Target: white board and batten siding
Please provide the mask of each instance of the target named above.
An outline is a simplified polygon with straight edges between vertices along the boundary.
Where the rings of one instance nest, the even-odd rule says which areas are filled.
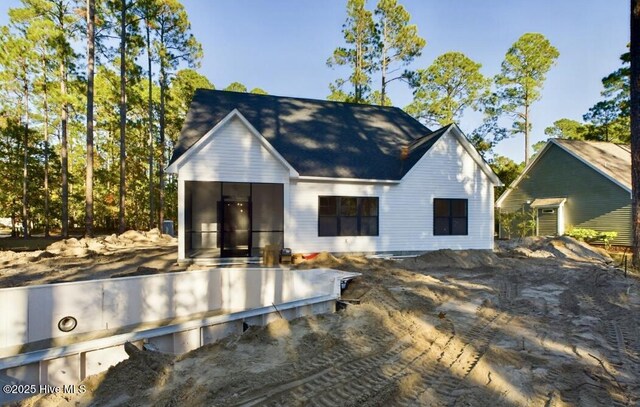
[[[455,249],[493,249],[493,184],[479,166],[453,135],[449,133],[442,136],[417,164],[411,169],[399,184],[376,184],[291,181],[290,221],[284,238],[295,252],[316,252],[321,251],[342,252],[422,251],[446,248]],[[379,198],[379,236],[358,236],[318,237],[318,197],[323,195],[348,196],[367,196]],[[468,236],[433,236],[433,202],[434,198],[468,199]]]
[[[199,145],[191,148],[196,148],[178,168],[178,198],[179,206],[178,221],[180,225],[185,225],[184,201],[185,181],[211,181],[234,182],[273,183],[284,184],[285,237],[287,228],[287,217],[289,197],[289,170],[264,146],[256,135],[237,117],[232,117]],[[186,259],[185,252],[184,229],[179,230],[179,259]]]

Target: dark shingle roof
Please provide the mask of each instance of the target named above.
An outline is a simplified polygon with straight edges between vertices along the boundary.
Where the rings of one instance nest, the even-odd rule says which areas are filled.
[[[236,108],[301,175],[310,176],[399,180],[435,142],[446,128],[433,132],[398,108],[365,105],[318,100],[198,89],[195,93],[181,133],[169,164],[176,160],[214,126]],[[415,143],[407,159],[401,160],[401,147]]]

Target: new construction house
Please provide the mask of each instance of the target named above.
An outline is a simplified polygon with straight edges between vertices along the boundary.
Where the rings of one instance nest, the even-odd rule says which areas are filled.
[[[179,261],[186,262],[204,258],[231,257],[259,257],[266,245],[291,248],[295,252],[319,252],[402,253],[441,249],[491,249],[493,245],[493,216],[494,188],[501,182],[455,124],[432,131],[398,108],[209,90],[196,90],[184,126],[167,170],[178,176],[178,209]]]

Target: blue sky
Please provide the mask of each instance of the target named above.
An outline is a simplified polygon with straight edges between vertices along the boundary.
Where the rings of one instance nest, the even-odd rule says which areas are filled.
[[[428,41],[422,56],[412,63],[411,68],[425,68],[439,55],[448,51],[460,51],[481,64],[483,75],[492,76],[498,73],[505,53],[513,42],[525,32],[539,32],[545,35],[561,53],[557,63],[549,73],[541,99],[532,108],[533,143],[544,139],[544,129],[558,119],[565,117],[578,120],[600,98],[601,78],[620,66],[619,58],[629,40],[629,0],[399,0],[411,14],[420,34]],[[210,79],[217,88],[223,88],[233,81],[243,82],[248,88],[260,87],[272,94],[324,99],[328,94],[328,84],[338,77],[348,75],[345,71],[328,68],[325,63],[335,47],[342,44],[341,27],[345,19],[345,0],[183,0],[191,21],[193,33],[204,47],[204,57],[199,71]],[[524,155],[522,135],[499,143],[496,152],[522,162]],[[403,107],[411,101],[411,91],[402,83],[395,81],[388,92],[395,106]],[[463,131],[470,131],[479,124],[480,116],[467,111],[460,124]],[[6,10],[19,4],[18,0],[9,0],[0,4],[0,23],[6,23]],[[375,7],[375,0],[369,0],[369,8]]]

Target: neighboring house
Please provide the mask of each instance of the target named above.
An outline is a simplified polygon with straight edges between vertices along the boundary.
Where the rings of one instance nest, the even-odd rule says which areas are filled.
[[[614,231],[619,234],[612,244],[631,246],[631,160],[629,147],[612,143],[558,139],[551,139],[531,163],[497,201],[496,205],[501,213],[507,213],[521,211],[532,213],[536,221],[537,235],[561,235],[573,228],[587,228],[602,232]]]
[[[499,179],[454,124],[432,132],[398,108],[363,105],[316,100],[197,89],[167,171],[178,175],[178,217],[179,261],[216,257],[258,257],[267,244],[290,248],[295,252],[418,252],[443,248],[460,249],[493,249],[493,208],[494,186],[500,185]]]

